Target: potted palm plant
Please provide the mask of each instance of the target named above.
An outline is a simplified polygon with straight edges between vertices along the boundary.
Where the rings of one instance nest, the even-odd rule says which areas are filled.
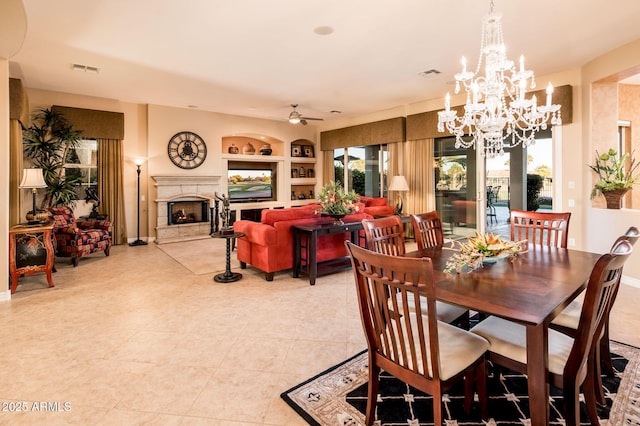
[[[600,154],[596,151],[595,165],[588,165],[598,176],[598,180],[594,185],[591,194],[592,199],[599,195],[604,196],[609,209],[620,209],[622,198],[632,187],[639,177],[636,173],[639,163],[627,153],[623,153],[620,157],[615,149],[609,149],[606,153]]]
[[[74,149],[80,140],[81,131],[75,129],[59,114],[47,108],[37,111],[33,118],[33,123],[24,133],[23,138],[25,155],[30,158],[35,167],[43,169],[43,174],[47,187],[40,207],[44,209],[55,206],[67,206],[74,207],[78,199],[76,188],[81,180],[81,176],[75,175],[65,175],[64,164],[75,154]]]

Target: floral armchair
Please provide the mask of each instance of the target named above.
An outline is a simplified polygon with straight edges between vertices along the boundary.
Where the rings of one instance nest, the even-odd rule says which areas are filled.
[[[100,251],[104,251],[105,255],[108,256],[112,241],[111,232],[111,222],[104,220],[98,220],[92,219],[76,221],[75,217],[71,208],[67,207],[54,207],[49,209],[54,223],[54,234],[56,242],[56,256],[63,257],[70,257],[74,268],[78,263],[78,259],[83,256]]]

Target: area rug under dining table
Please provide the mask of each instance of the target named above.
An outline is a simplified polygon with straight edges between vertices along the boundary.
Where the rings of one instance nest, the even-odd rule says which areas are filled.
[[[329,426],[334,425],[363,425],[367,400],[368,354],[364,351],[351,358],[286,391],[280,396],[311,425]],[[466,425],[490,426],[527,425],[529,416],[526,376],[503,369],[497,377],[490,376],[488,380],[489,402],[489,421],[483,421],[480,416],[478,404],[474,404],[471,413],[466,414],[463,409],[464,390],[462,385],[453,388],[443,398],[445,422],[447,426]],[[603,376],[607,406],[598,408],[602,425],[640,425],[640,349],[635,347],[611,341],[614,366],[617,372],[614,378]],[[380,377],[380,388],[377,407],[377,425],[387,426],[406,425],[410,426],[433,425],[432,412],[433,401],[431,397],[401,382],[383,371]],[[550,425],[564,425],[562,418],[562,395],[560,390],[552,387],[550,394]],[[589,425],[585,407],[582,403],[581,424]]]

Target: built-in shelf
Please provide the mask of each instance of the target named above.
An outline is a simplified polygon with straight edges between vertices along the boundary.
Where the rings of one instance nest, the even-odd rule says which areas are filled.
[[[285,157],[284,156],[266,155],[255,155],[233,154],[222,154],[221,158],[224,160],[233,161],[244,161],[265,162],[269,162],[284,161]]]

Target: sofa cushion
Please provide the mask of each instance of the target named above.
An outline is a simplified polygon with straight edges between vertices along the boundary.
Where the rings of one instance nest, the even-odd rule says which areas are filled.
[[[375,197],[377,198],[360,196],[360,200],[365,203],[365,207],[381,206],[385,206],[388,205],[388,199],[385,197]]]
[[[304,218],[311,218],[316,216],[315,209],[305,206],[304,207],[277,209],[263,209],[261,215],[261,223],[273,226],[276,222],[294,220]]]

